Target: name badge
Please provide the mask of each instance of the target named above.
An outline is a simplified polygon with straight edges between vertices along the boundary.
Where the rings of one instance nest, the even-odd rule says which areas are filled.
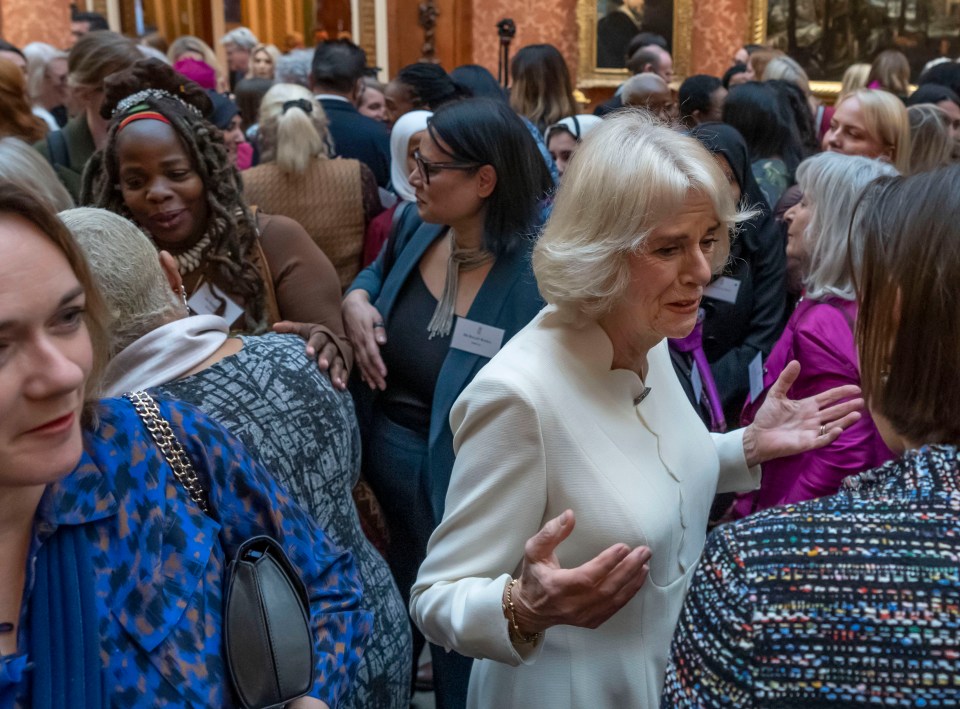
[[[703,294],[704,296],[732,304],[736,303],[739,290],[741,283],[739,280],[725,276],[721,276],[712,283],[705,287]]]
[[[202,286],[188,299],[187,304],[192,311],[197,314],[208,314],[222,316],[231,326],[244,311],[237,303],[210,282],[204,282]]]
[[[749,385],[749,394],[751,403],[755,402],[762,392],[764,388],[763,381],[763,375],[762,352],[758,352],[748,365]]]
[[[491,359],[500,349],[504,338],[505,330],[464,318],[457,318],[451,340],[451,347],[460,350]]]
[[[700,403],[703,390],[703,384],[702,377],[696,362],[694,361],[691,372],[691,382],[695,401],[699,404]]]

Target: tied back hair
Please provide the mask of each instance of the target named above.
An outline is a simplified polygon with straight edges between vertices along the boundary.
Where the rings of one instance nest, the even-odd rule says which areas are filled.
[[[205,234],[211,238],[211,245],[204,258],[216,285],[226,292],[243,298],[246,321],[243,329],[253,333],[264,332],[268,327],[264,286],[258,264],[257,231],[253,216],[242,198],[242,185],[239,174],[229,159],[220,131],[188,107],[192,105],[208,116],[213,106],[205,91],[159,60],[145,58],[129,69],[110,76],[105,82],[105,96],[100,115],[108,118],[121,100],[143,89],[162,89],[172,96],[149,96],[141,102],[166,118],[182,143],[203,183],[208,212]],[[108,132],[106,145],[91,161],[84,173],[80,203],[105,209],[133,220],[121,194],[117,142],[118,124],[125,114],[116,115]]]

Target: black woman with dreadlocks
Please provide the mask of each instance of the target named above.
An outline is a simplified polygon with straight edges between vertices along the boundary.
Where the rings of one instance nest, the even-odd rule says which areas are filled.
[[[352,361],[352,349],[344,334],[340,311],[340,283],[332,264],[299,224],[287,218],[252,211],[242,198],[240,177],[229,158],[219,130],[202,117],[211,113],[211,102],[205,91],[158,60],[146,59],[106,79],[102,112],[113,119],[104,149],[85,174],[81,203],[101,207],[132,219],[149,235],[158,249],[168,251],[176,261],[183,281],[182,295],[193,313],[222,316],[231,331],[258,334],[270,329],[297,334],[307,340],[307,350],[338,388],[345,388]]]

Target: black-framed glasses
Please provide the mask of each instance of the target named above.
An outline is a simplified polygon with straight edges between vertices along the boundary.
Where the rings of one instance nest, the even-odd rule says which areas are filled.
[[[415,150],[414,155],[414,159],[421,177],[426,185],[430,185],[430,177],[434,176],[444,169],[451,170],[476,170],[481,166],[476,163],[448,162],[432,162],[423,159],[419,150]]]

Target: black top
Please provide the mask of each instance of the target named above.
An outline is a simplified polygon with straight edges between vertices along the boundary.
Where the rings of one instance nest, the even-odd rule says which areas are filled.
[[[450,346],[451,336],[429,338],[427,328],[438,302],[425,285],[419,268],[415,267],[398,295],[386,326],[387,344],[382,347],[381,354],[388,371],[387,388],[380,396],[381,411],[392,421],[427,437],[429,433],[431,412],[435,387]]]
[[[714,154],[722,154],[727,160],[740,187],[744,202],[758,212],[755,217],[739,225],[737,236],[731,240],[730,256],[723,275],[739,282],[740,286],[734,304],[704,296],[702,303],[705,314],[703,330],[703,346],[723,403],[724,413],[729,423],[738,421],[749,390],[748,366],[759,351],[766,358],[782,332],[788,314],[785,310],[786,270],[785,243],[751,170],[749,153],[742,136],[731,126],[719,123],[704,123],[693,129],[690,133]]]
[[[334,144],[335,155],[341,157],[355,159],[367,165],[373,173],[379,186],[386,188],[390,180],[390,151],[389,134],[384,123],[360,114],[352,104],[344,100],[324,98],[319,100],[329,121],[328,130]]]

